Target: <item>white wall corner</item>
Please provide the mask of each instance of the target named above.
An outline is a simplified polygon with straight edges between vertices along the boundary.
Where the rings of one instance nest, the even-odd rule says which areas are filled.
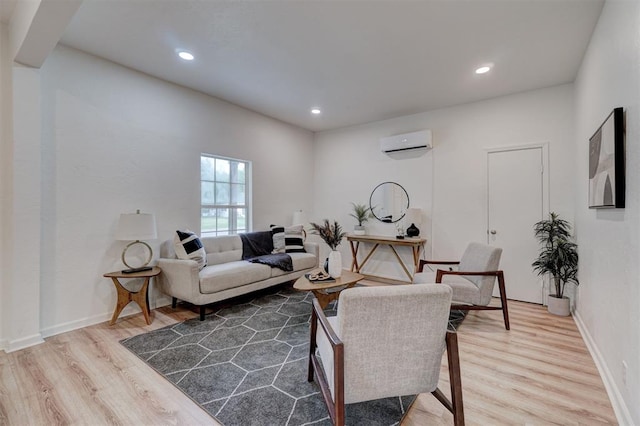
[[[43,337],[46,338],[59,334],[68,332],[105,322],[110,320],[114,312],[106,312],[104,313],[95,315],[67,322],[44,328],[41,331]],[[125,307],[117,319],[120,320],[125,317],[138,314],[142,315],[141,311],[137,304],[131,303]],[[172,299],[166,296],[162,296],[155,299],[155,303],[153,305],[157,308],[170,305]],[[153,312],[152,314],[152,321],[153,319]]]
[[[579,331],[595,363],[608,395],[619,425],[626,426],[631,426],[634,424],[632,420],[631,414],[621,394],[605,361],[594,340],[589,333],[578,311],[573,311],[573,317]]]
[[[7,353],[16,351],[40,344],[44,342],[42,335],[39,333],[32,335],[9,341],[5,350]]]

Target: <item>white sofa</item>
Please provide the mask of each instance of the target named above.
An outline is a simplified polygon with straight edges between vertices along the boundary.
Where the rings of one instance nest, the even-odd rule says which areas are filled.
[[[160,257],[157,265],[163,270],[158,279],[160,290],[173,298],[172,304],[174,308],[178,299],[200,306],[200,319],[204,321],[205,305],[251,292],[296,279],[318,266],[319,248],[317,243],[304,242],[305,253],[287,253],[292,257],[293,271],[289,272],[270,266],[242,260],[243,248],[241,239],[237,234],[228,236],[206,237],[201,238],[207,257],[207,265],[200,272],[196,261],[178,259],[175,253],[173,240],[164,241],[160,247]]]

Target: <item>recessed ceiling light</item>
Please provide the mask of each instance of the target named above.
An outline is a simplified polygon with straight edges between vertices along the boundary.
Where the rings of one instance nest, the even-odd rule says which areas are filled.
[[[179,51],[178,54],[178,56],[184,60],[189,61],[194,60],[194,55],[191,53],[187,51]]]
[[[321,110],[318,108],[312,108],[311,111],[312,114],[316,115],[321,114]]]
[[[475,71],[476,74],[484,74],[490,71],[491,70],[491,66],[484,66],[477,68]]]

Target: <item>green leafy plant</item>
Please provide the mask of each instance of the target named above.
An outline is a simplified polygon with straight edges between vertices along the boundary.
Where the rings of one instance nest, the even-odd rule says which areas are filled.
[[[578,258],[577,245],[571,241],[571,226],[568,221],[562,219],[555,213],[551,212],[548,219],[537,222],[534,226],[534,230],[535,236],[542,246],[538,257],[532,264],[533,269],[540,275],[550,274],[553,278],[555,287],[555,297],[560,298],[564,297],[564,291],[566,283],[572,283],[580,285],[577,277],[578,269]]]
[[[347,233],[343,231],[341,226],[335,219],[332,224],[328,219],[324,219],[324,222],[321,224],[311,222],[310,225],[312,229],[311,232],[312,233],[320,236],[323,240],[332,250],[336,250],[337,246],[341,243],[342,239]]]
[[[362,226],[366,222],[372,217],[371,208],[363,204],[352,203],[353,207],[353,213],[348,214],[357,220],[359,226]]]

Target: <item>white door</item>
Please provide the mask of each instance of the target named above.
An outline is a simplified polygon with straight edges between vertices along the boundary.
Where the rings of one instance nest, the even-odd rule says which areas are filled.
[[[535,147],[488,151],[488,244],[503,248],[500,265],[505,275],[506,298],[542,304],[542,281],[532,270],[531,264],[537,256],[538,245],[533,233],[533,225],[544,217],[546,206],[544,200],[546,195],[544,186],[545,180],[544,154],[542,145]],[[494,295],[499,295],[496,284]]]

